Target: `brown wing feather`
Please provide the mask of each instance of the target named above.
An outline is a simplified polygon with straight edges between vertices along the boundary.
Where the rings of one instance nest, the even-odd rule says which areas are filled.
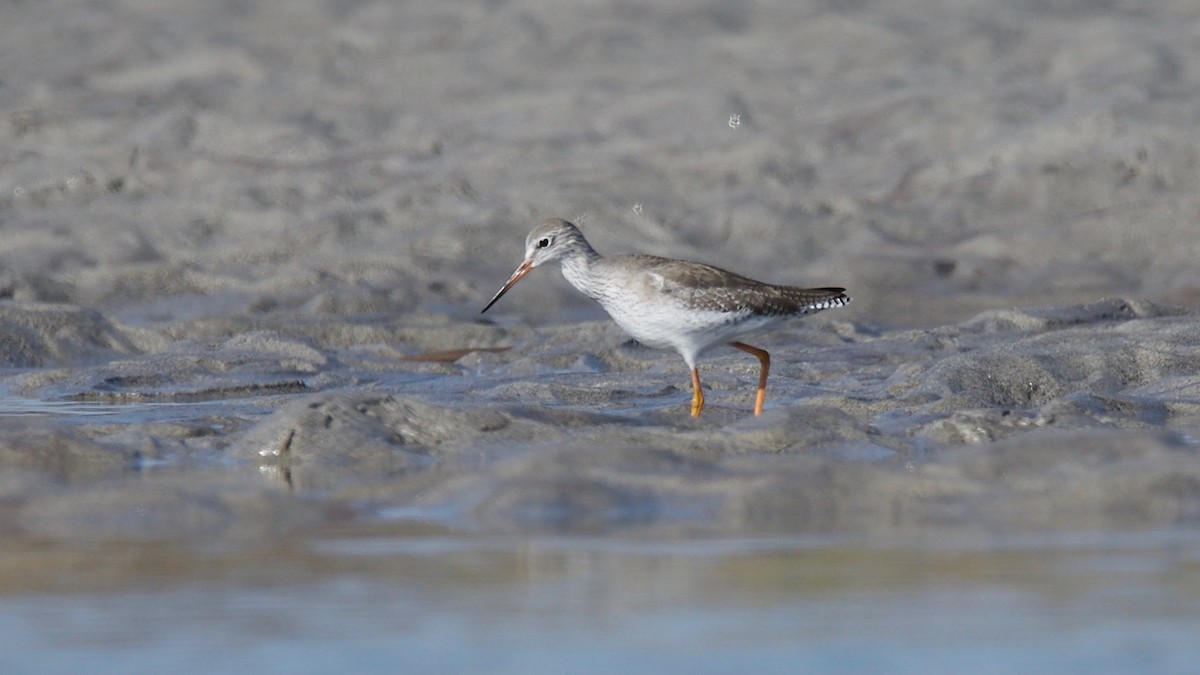
[[[819,288],[805,288],[768,284],[705,264],[650,256],[621,256],[635,258],[642,269],[662,280],[660,291],[668,295],[677,296],[681,301],[698,308],[712,311],[731,312],[750,310],[754,313],[767,316],[802,314],[843,305],[849,301],[842,288],[829,287]]]

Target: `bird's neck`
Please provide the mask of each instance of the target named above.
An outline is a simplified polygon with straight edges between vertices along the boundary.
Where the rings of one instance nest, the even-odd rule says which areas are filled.
[[[595,282],[593,266],[601,259],[600,255],[585,242],[581,242],[581,244],[573,249],[570,254],[561,259],[561,267],[564,277],[578,290],[591,297],[596,298],[594,290]]]

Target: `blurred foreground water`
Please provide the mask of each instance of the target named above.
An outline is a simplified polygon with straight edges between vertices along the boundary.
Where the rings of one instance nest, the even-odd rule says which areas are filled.
[[[463,536],[409,523],[376,522],[293,540],[204,547],[113,543],[84,548],[26,544],[0,552],[5,588],[0,610],[0,669],[7,673],[90,672],[446,672],[695,673],[752,669],[758,672],[1192,672],[1199,661],[1200,539],[1194,532],[980,538],[976,541],[832,536],[641,541],[630,538]]]

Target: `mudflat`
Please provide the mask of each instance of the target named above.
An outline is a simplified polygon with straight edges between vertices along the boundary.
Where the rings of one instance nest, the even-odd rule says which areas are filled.
[[[48,2],[8,3],[0,28],[0,558],[8,594],[142,588],[146,579],[192,579],[200,568],[245,572],[310,538],[405,537],[576,537],[664,543],[729,538],[833,536],[862,541],[1010,541],[1010,537],[1192,532],[1200,521],[1200,144],[1194,3],[1013,2],[589,3],[567,9],[555,2]],[[689,375],[678,355],[636,345],[554,269],[537,269],[482,318],[478,311],[520,260],[527,229],[546,216],[572,219],[601,253],[647,253],[700,261],[775,283],[847,287],[852,305],[791,323],[759,340],[774,360],[764,415],[751,417],[758,363],[743,352],[718,348],[700,364],[708,403],[699,420],[688,417]]]

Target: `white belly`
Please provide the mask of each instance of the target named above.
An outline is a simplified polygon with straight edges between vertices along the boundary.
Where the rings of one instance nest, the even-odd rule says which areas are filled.
[[[670,348],[679,352],[690,365],[694,365],[694,360],[711,347],[731,342],[767,329],[781,322],[784,317],[768,317],[754,316],[747,309],[740,312],[722,312],[681,307],[672,303],[656,303],[652,306],[608,302],[601,300],[601,304],[620,327],[640,343],[657,348]]]

